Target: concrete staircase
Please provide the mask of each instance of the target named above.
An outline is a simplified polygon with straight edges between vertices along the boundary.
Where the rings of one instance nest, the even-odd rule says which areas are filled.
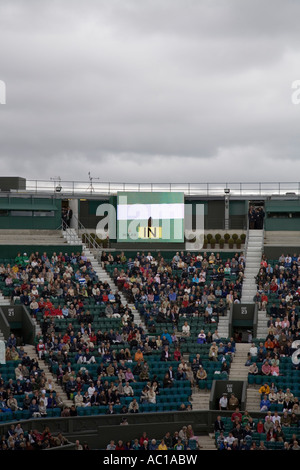
[[[222,316],[219,317],[218,326],[218,332],[221,338],[228,338],[229,336],[229,311],[230,313],[229,309],[224,317]]]
[[[94,270],[98,277],[101,282],[107,282],[114,294],[118,289],[114,282],[98,260],[100,255],[99,251],[92,249],[88,248],[81,240],[78,236],[76,230],[71,228],[63,231],[63,235],[67,241],[68,244],[78,245],[82,244],[82,250],[84,254],[90,261]],[[122,291],[117,291],[120,296],[122,304],[124,305],[128,304],[128,306],[131,310],[134,317],[134,323],[139,326],[141,326],[147,334],[147,329],[145,324],[141,318],[140,314],[136,309],[134,304],[128,302]]]
[[[6,342],[6,340],[2,331],[0,329],[0,340]]]
[[[82,240],[79,238],[77,233],[75,229],[71,228],[66,228],[66,230],[62,230],[62,236],[65,241],[65,243],[73,245],[80,245],[82,244]]]
[[[262,310],[258,310],[257,332],[256,335],[257,338],[262,338],[265,340],[268,334],[268,320],[269,318],[267,316],[266,311]]]
[[[120,296],[122,304],[124,305],[128,304],[128,306],[131,310],[134,317],[134,323],[138,326],[142,327],[146,334],[147,332],[147,328],[138,311],[133,303],[129,303],[125,296],[124,295],[121,291],[117,291]],[[110,286],[113,292],[114,292],[118,289],[114,283],[114,282],[108,274],[106,270],[102,267],[98,261],[96,259],[96,263],[94,265],[95,272],[96,272],[98,276],[100,281],[106,281]]]
[[[231,363],[229,374],[229,380],[247,380],[248,376],[248,368],[245,364],[247,359],[247,355],[251,346],[247,343],[236,343],[236,351]]]
[[[196,387],[195,386],[192,393],[191,400],[193,411],[204,410],[208,410],[209,408],[210,391],[200,390]]]
[[[6,297],[0,292],[0,309],[2,305],[7,306],[7,305],[11,305],[11,303],[10,298]]]
[[[255,385],[254,387],[249,387],[249,384],[247,388],[246,406],[247,412],[248,410],[251,415],[251,412],[259,412],[260,410],[260,401],[259,386]]]
[[[63,401],[65,406],[69,406],[70,407],[73,403],[73,401],[68,399],[68,398],[62,387],[57,383],[56,378],[49,370],[49,367],[47,363],[43,360],[39,359],[35,347],[32,345],[24,345],[24,350],[29,355],[30,359],[34,358],[38,363],[40,369],[44,371],[45,373],[46,379],[51,378],[55,388],[55,391],[58,392]]]
[[[213,451],[217,450],[215,443],[215,437],[213,433],[208,434],[210,435],[207,435],[203,436],[201,434],[198,438],[198,445],[200,446],[200,450]]]
[[[253,299],[256,293],[257,289],[255,278],[259,271],[262,255],[264,243],[264,230],[248,230],[248,239],[246,248],[245,252],[246,262],[242,291],[241,303],[254,303]]]
[[[230,367],[229,380],[243,380],[248,382],[248,366],[245,365],[250,347],[250,343],[236,343],[236,352]],[[260,412],[260,397],[258,392],[259,386],[255,385],[250,386],[247,383],[246,409],[253,412]]]

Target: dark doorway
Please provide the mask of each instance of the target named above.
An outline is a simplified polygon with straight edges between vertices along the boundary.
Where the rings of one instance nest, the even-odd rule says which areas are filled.
[[[248,215],[249,229],[254,230],[252,229],[257,229],[259,230],[263,229],[264,223],[265,214],[264,205],[264,201],[251,201],[250,199],[248,209]]]
[[[11,328],[11,333],[13,333],[15,335],[17,346],[20,346],[24,344],[23,330],[20,328]]]
[[[233,331],[233,337],[236,343],[251,343],[252,341],[253,335],[253,331],[251,328],[247,327],[235,327]]]

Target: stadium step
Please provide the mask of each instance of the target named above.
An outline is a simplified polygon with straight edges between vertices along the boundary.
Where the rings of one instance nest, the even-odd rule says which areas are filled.
[[[217,450],[215,443],[215,438],[214,434],[208,434],[210,435],[202,436],[203,435],[198,436],[198,445],[200,446],[200,450],[206,450],[213,451]]]
[[[49,370],[49,367],[47,363],[43,360],[39,359],[35,346],[26,344],[24,347],[24,350],[28,355],[31,359],[33,359],[38,362],[39,368],[45,372],[45,375],[46,379],[51,378],[53,382],[55,391],[59,394],[63,401],[64,405],[69,407],[73,404],[74,404],[72,400],[69,400],[66,394],[61,386],[57,383],[56,378]]]
[[[5,297],[0,291],[0,309],[2,304],[4,306],[11,305],[11,302],[9,297]]]
[[[200,410],[205,410],[209,409],[209,405],[210,393],[211,392],[207,391],[200,390],[196,387],[194,387],[192,391],[191,402],[193,411]]]
[[[259,412],[260,410],[260,395],[258,389],[258,387],[254,387],[254,388],[248,386],[247,388],[246,407],[247,410],[250,410],[254,412]]]
[[[242,289],[241,303],[252,303],[257,290],[256,281],[256,277],[258,273],[260,266],[264,243],[264,230],[248,230],[248,236],[247,243],[245,252],[246,260],[246,264],[244,273],[244,277]]]
[[[107,272],[101,265],[97,258],[95,256],[90,249],[83,245],[83,252],[91,262],[92,266],[100,281],[107,282],[113,292],[117,291],[117,288],[112,279]],[[120,290],[118,293],[120,295],[121,301],[123,305],[128,305],[131,310],[134,317],[134,323],[137,325],[142,327],[147,335],[147,328],[141,318],[139,313],[136,309],[134,304],[128,302],[128,301],[124,295]]]
[[[227,315],[220,317],[219,316],[218,328],[218,332],[221,338],[227,338],[229,335],[229,318],[228,313]]]
[[[249,343],[236,343],[236,351],[233,358],[230,366],[229,377],[230,380],[247,380],[248,376],[248,369],[245,365],[250,347]]]
[[[62,234],[63,238],[67,241],[65,242],[72,245],[80,245],[82,244],[82,240],[79,238],[75,229],[67,228],[66,230],[62,230]]]
[[[265,310],[259,310],[258,313],[258,317],[257,336],[259,338],[265,338],[268,334],[268,318]]]

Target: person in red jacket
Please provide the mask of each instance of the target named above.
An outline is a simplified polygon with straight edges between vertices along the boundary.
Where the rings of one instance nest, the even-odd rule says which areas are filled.
[[[234,422],[235,422],[236,418],[238,418],[238,420],[241,424],[242,420],[242,415],[239,409],[239,408],[238,406],[232,414],[231,417],[231,421]]]
[[[115,448],[116,452],[118,450],[125,450],[125,448],[123,444],[123,441],[121,440],[119,440]]]
[[[268,296],[264,293],[262,293],[260,300],[259,306],[261,310],[266,310],[266,308],[268,301]]]
[[[148,441],[149,443],[149,439],[146,432],[144,431],[141,437],[140,438],[139,442],[140,446],[143,446],[144,442],[144,441]]]
[[[260,419],[257,425],[257,432],[260,433],[264,433],[264,424],[262,420]]]

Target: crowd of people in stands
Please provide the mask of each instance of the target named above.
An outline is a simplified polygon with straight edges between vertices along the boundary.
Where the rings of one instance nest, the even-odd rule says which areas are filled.
[[[182,376],[193,384],[206,377],[207,373],[202,365],[200,353],[190,365],[183,360],[176,334],[180,317],[186,319],[180,333],[184,337],[190,337],[189,317],[206,316],[208,323],[224,314],[231,302],[239,302],[245,264],[245,255],[237,253],[224,263],[219,254],[194,254],[179,252],[167,263],[162,256],[140,253],[133,259],[121,254],[102,253],[102,266],[115,265],[112,275],[116,286],[114,293],[108,283],[100,282],[89,260],[82,254],[55,254],[50,257],[46,253],[18,254],[13,265],[0,265],[0,277],[12,290],[12,300],[18,300],[27,307],[33,316],[42,315],[41,334],[38,338],[37,351],[39,358],[47,358],[51,367],[56,369],[57,380],[75,404],[67,408],[56,389],[56,384],[48,380],[36,361],[28,357],[22,346],[18,347],[14,335],[8,339],[6,347],[6,360],[16,360],[15,379],[4,380],[0,373],[0,412],[18,410],[17,395],[25,395],[22,408],[30,411],[31,416],[47,416],[47,408],[61,408],[61,416],[76,416],[78,407],[105,403],[108,414],[114,413],[114,405],[119,403],[122,396],[133,397],[132,384],[136,379],[146,382],[139,401],[133,398],[129,405],[123,407],[121,413],[137,413],[142,402],[154,403],[160,388],[171,386],[174,379],[181,380]],[[293,355],[292,342],[300,336],[299,304],[300,282],[298,286],[300,263],[300,256],[282,255],[273,268],[264,255],[257,278],[258,290],[255,300],[270,313],[268,337],[257,346],[253,343],[250,349],[248,363],[250,374],[280,375],[279,358]],[[283,442],[285,447],[294,449],[299,445],[297,439],[285,445],[284,426],[298,426],[299,402],[289,388],[284,391],[266,383],[260,388],[261,410],[267,412],[266,419],[256,424],[246,411],[242,414],[237,409],[229,437],[225,436],[220,419],[214,432],[219,432],[218,449],[255,449],[256,445],[249,437],[254,432],[265,432],[268,440]],[[210,343],[209,360],[214,361],[235,353],[234,339],[223,345],[217,332],[206,334],[202,329],[196,339],[198,344]],[[119,319],[119,329],[107,331],[93,329],[94,318],[84,301],[90,298],[104,307],[104,317]],[[178,360],[178,367],[175,371],[170,367],[162,383],[150,376],[147,357],[154,352],[160,351],[160,360]],[[148,328],[149,335],[134,323],[134,316],[128,304],[122,305],[119,289],[140,309]],[[146,439],[144,446],[175,448],[173,437],[167,443],[165,437],[160,440]],[[173,336],[166,332],[155,336],[155,327],[159,323],[171,322],[174,326]],[[283,413],[271,415],[270,403],[283,403]],[[70,358],[70,352],[75,354],[77,364],[82,364],[82,368],[75,374]],[[67,329],[61,332],[57,319],[71,319]],[[97,363],[101,357],[94,377],[86,366]],[[23,444],[34,447],[53,445],[36,439],[38,443]],[[275,293],[279,303],[269,305],[268,296]],[[143,448],[138,439],[129,446],[135,450]],[[110,445],[126,449],[130,443],[117,442]],[[111,347],[116,344],[130,345],[116,352]],[[179,448],[188,449],[187,438],[180,440]],[[171,354],[169,346],[175,343],[177,347]],[[116,377],[114,382],[107,381],[105,377]],[[74,320],[78,327],[78,332],[74,333]],[[228,273],[235,276],[235,280],[228,279]],[[55,306],[52,299],[58,300],[59,305]],[[229,366],[224,359],[224,369]],[[134,360],[134,367],[127,367]],[[255,356],[255,363],[250,359]]]
[[[58,394],[54,393],[50,396],[41,396],[40,389],[48,395],[55,390],[55,385],[45,383],[44,372],[38,369],[38,364],[28,360],[26,353],[21,356],[15,345],[7,344],[6,354],[7,360],[21,360],[17,370],[20,393],[36,392],[30,406],[35,416],[47,414],[47,407],[61,407],[62,416],[74,416],[78,406],[89,406],[93,404],[107,404],[107,413],[112,413],[114,404],[120,404],[120,397],[126,396],[128,384],[137,377],[146,382],[140,401],[154,403],[160,387],[170,386],[170,381],[188,379],[193,383],[206,374],[183,365],[177,336],[165,333],[158,336],[146,335],[143,329],[134,324],[134,316],[128,304],[123,305],[119,293],[122,289],[128,300],[148,306],[142,312],[152,334],[151,321],[170,320],[176,328],[180,316],[204,315],[208,323],[213,320],[213,316],[223,315],[229,303],[239,301],[245,263],[244,255],[236,253],[232,258],[224,262],[218,253],[205,254],[176,253],[171,262],[167,263],[159,253],[156,258],[150,254],[138,253],[134,259],[127,259],[124,253],[114,255],[104,252],[101,259],[102,265],[111,264],[116,265],[113,275],[116,286],[115,293],[107,282],[100,282],[90,262],[83,253],[71,254],[55,253],[51,256],[45,253],[17,254],[14,265],[0,266],[0,275],[6,286],[11,286],[11,299],[25,305],[34,317],[42,314],[41,327],[42,332],[37,341],[37,352],[40,359],[46,357],[52,370],[56,369],[58,383],[63,386],[69,398],[74,399],[74,407],[65,408]],[[158,349],[161,361],[178,360],[178,369],[168,373],[162,383],[158,383],[155,376],[150,378],[146,357]],[[86,303],[86,299],[93,299],[96,305],[105,306],[104,312],[98,314],[110,318],[118,318],[120,322],[118,330],[102,331],[93,329],[93,318]],[[210,360],[218,360],[223,346],[212,342]],[[70,359],[71,352],[75,354],[75,362],[83,366],[77,374],[73,369]],[[97,362],[101,357],[95,377],[84,366]],[[211,337],[202,331],[197,339],[199,343],[210,342]],[[68,327],[62,332],[57,319],[71,319]],[[110,347],[116,344],[130,345],[116,353]],[[129,403],[128,412],[138,412],[139,403]],[[101,380],[115,375],[116,383]],[[228,280],[225,273],[235,275],[235,281]],[[169,349],[170,344],[178,344],[173,354]],[[128,368],[128,361],[136,361],[134,368]],[[78,332],[74,333],[74,320],[77,324]],[[210,281],[205,280],[209,269]],[[119,264],[128,268],[118,269]],[[83,394],[84,385],[88,390]]]
[[[255,421],[246,410],[243,414],[238,409],[231,415],[232,426],[230,431],[226,432],[224,422],[220,415],[216,421],[214,429],[217,437],[217,445],[219,450],[266,450],[268,447],[267,443],[282,443],[282,450],[300,450],[300,441],[298,429],[300,424],[299,415],[299,399],[294,394],[288,382],[285,389],[276,385],[276,378],[285,375],[280,368],[280,362],[282,358],[290,358],[297,349],[292,343],[299,338],[300,325],[299,312],[300,276],[300,258],[296,253],[292,256],[282,254],[276,264],[268,262],[267,258],[263,254],[259,272],[257,276],[257,292],[254,298],[261,310],[265,310],[269,317],[268,322],[268,333],[265,339],[257,344],[253,342],[250,346],[247,363],[249,376],[261,375],[267,379],[259,388],[260,400],[260,411],[265,413],[264,418]],[[271,405],[281,405],[280,412],[271,410]],[[297,362],[291,361],[291,370],[299,369]],[[294,432],[290,438],[286,440],[287,431],[290,427]],[[253,435],[259,433],[262,437],[258,445]],[[270,377],[275,379],[270,383]]]
[[[28,411],[28,417],[45,417],[49,409],[57,408],[62,410],[64,406],[64,402],[56,388],[55,381],[50,378],[47,378],[44,370],[40,368],[38,361],[29,357],[23,346],[17,346],[15,336],[12,332],[6,343],[6,361],[15,361],[14,377],[5,378],[0,370],[0,413],[13,412],[20,410],[24,410]]]
[[[161,450],[176,450],[180,451],[191,450],[199,450],[201,447],[198,441],[199,436],[195,435],[192,425],[188,424],[189,425],[184,425],[178,430],[172,433],[168,431],[161,437],[154,436],[156,437],[149,436],[147,432],[145,431],[138,437],[132,440],[124,441],[119,439],[117,440],[112,440],[107,444],[106,449],[111,451],[118,450],[142,450],[146,451]],[[120,424],[129,424],[125,421]]]
[[[155,257],[150,253],[138,252],[134,258],[127,258],[124,253],[114,256],[110,253],[103,252],[101,259],[103,267],[110,265],[114,267],[112,274],[114,281],[125,294],[130,302],[141,305],[140,311],[147,325],[151,319],[161,323],[169,322],[176,326],[180,317],[184,316],[203,316],[208,311],[208,322],[215,316],[224,315],[225,309],[229,307],[231,303],[240,303],[241,292],[245,265],[245,257],[243,253],[235,253],[231,259],[223,260],[219,253],[194,253],[176,252],[171,261],[167,262],[159,252]]]
[[[291,356],[296,349],[292,346],[294,341],[299,340],[300,326],[299,308],[300,284],[300,257],[296,253],[291,256],[282,254],[275,265],[269,262],[264,254],[262,257],[261,266],[257,278],[257,292],[254,298],[261,310],[265,310],[269,317],[268,322],[268,333],[265,343],[261,344],[258,352],[260,356],[264,353],[270,364],[270,357],[278,365],[276,361],[282,356]],[[293,368],[299,368],[295,363]]]
[[[32,429],[28,431],[24,431],[20,422],[15,424],[14,423],[10,425],[6,433],[0,437],[0,451],[10,450],[40,450],[58,448],[69,444],[69,442],[65,436],[60,432],[57,434],[53,434],[48,426],[45,427],[41,433],[37,429]]]
[[[282,443],[281,450],[300,450],[300,439],[298,430],[299,426],[299,418],[294,412],[291,416],[286,413],[281,414],[276,411],[272,413],[269,411],[261,419],[254,419],[247,410],[242,413],[238,407],[232,413],[230,417],[230,427],[226,429],[225,420],[220,413],[214,423],[214,429],[216,442],[218,450],[268,450],[268,442],[275,443]],[[287,431],[292,428],[292,434]]]

